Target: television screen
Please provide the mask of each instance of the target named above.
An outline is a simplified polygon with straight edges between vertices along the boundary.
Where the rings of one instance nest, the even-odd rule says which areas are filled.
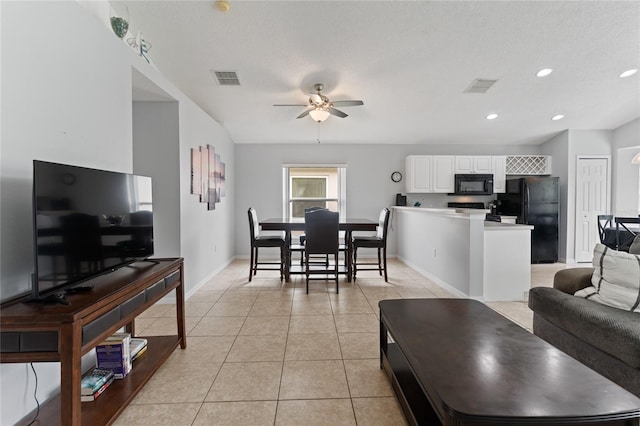
[[[32,295],[34,299],[41,299],[93,277],[116,269],[129,263],[149,257],[153,254],[152,182],[150,177],[93,169],[34,160],[33,193],[33,204],[35,267]]]

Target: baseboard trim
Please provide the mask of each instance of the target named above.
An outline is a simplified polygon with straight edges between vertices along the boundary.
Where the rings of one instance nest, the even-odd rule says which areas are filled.
[[[414,270],[435,283],[444,289],[461,298],[468,298],[484,302],[484,297],[470,297],[464,293],[442,280],[426,271],[409,261],[401,257],[397,257],[397,259]]]

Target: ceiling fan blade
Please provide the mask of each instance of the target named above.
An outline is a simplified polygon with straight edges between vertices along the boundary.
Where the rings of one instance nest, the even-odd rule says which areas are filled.
[[[296,117],[298,119],[302,118],[306,116],[310,113],[311,109],[307,109],[309,110],[306,110]]]
[[[309,105],[305,104],[273,104],[273,106],[281,107],[282,106],[289,106],[302,107],[306,107]]]
[[[335,106],[345,107],[350,106],[359,106],[364,105],[363,101],[359,100],[344,100],[340,101],[332,101],[332,104]]]
[[[338,117],[343,118],[347,117],[348,115],[345,113],[341,111],[334,108],[329,108],[328,111],[331,114]]]

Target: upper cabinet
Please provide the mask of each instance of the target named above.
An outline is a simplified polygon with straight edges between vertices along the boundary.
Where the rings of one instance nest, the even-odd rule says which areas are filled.
[[[504,193],[506,190],[506,156],[491,156],[492,164],[492,173],[494,177],[494,193]]]
[[[405,161],[405,192],[410,193],[454,193],[454,174],[494,174],[494,193],[505,193],[506,171],[507,156],[464,156],[442,155],[408,155]]]
[[[443,193],[449,193],[454,191],[454,156],[441,156],[432,156],[432,192]]]
[[[405,189],[407,193],[423,193],[431,191],[431,156],[415,155],[406,156],[405,165]]]
[[[446,193],[453,192],[454,186],[454,156],[410,155],[406,157],[405,165],[406,187],[406,193]]]
[[[471,174],[475,173],[482,174],[492,174],[493,167],[492,162],[492,156],[455,156],[455,174]]]
[[[506,173],[516,175],[550,175],[552,171],[551,168],[551,156],[543,155],[510,155],[506,157]]]

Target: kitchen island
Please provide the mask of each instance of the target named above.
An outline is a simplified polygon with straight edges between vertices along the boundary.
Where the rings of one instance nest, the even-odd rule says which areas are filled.
[[[442,209],[407,207],[393,207],[392,229],[396,239],[398,258],[439,285],[461,297],[467,297],[483,301],[521,301],[526,299],[531,282],[530,272],[531,234],[532,226],[485,221],[485,212],[471,209]]]

